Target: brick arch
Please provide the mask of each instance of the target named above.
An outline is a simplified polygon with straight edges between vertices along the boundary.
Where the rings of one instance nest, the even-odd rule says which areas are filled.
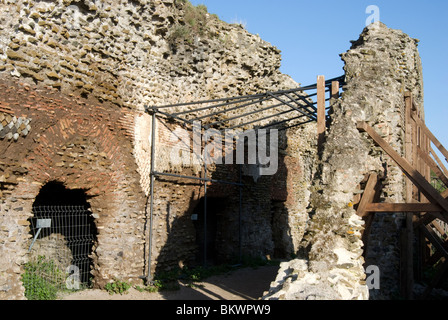
[[[8,107],[15,116],[30,119],[31,131],[25,136],[20,136],[17,141],[8,142],[3,140],[0,160],[3,170],[0,174],[6,181],[0,195],[2,202],[2,226],[7,226],[10,230],[11,240],[6,240],[1,252],[16,270],[6,273],[7,280],[0,279],[0,286],[10,282],[13,293],[23,297],[23,287],[20,280],[23,269],[17,269],[29,260],[28,250],[30,243],[30,223],[29,218],[33,217],[33,205],[42,187],[51,181],[62,182],[67,189],[82,189],[87,196],[97,229],[97,240],[92,251],[94,286],[101,287],[110,279],[126,274],[129,279],[137,279],[144,273],[147,238],[146,226],[147,214],[145,207],[146,199],[142,191],[132,141],[134,112],[89,99],[61,94],[56,90],[20,83],[14,80],[1,78],[0,83],[0,104]],[[68,160],[71,152],[74,154],[76,162]],[[5,273],[3,266],[0,271]]]
[[[108,124],[90,119],[76,118],[78,119],[63,118],[40,135],[34,149],[30,151],[25,161],[32,169],[29,173],[30,178],[42,184],[55,180],[62,182],[69,187],[85,189],[88,196],[98,196],[112,190],[120,181],[120,171],[124,164],[125,156],[118,140],[109,128]],[[94,155],[84,154],[79,154],[80,158],[87,156],[94,159],[88,164],[70,167],[62,165],[57,161],[63,157],[59,156],[65,153],[63,148],[71,144],[76,144],[77,140],[83,140],[82,146],[91,152],[94,151]],[[105,164],[101,165],[102,159]]]
[[[141,275],[141,259],[144,255],[144,244],[135,242],[136,236],[143,237],[143,218],[134,218],[144,210],[144,198],[137,192],[132,191],[141,189],[138,183],[139,179],[132,151],[132,143],[125,138],[120,136],[121,130],[114,130],[115,121],[101,121],[90,115],[79,117],[75,114],[60,119],[51,126],[40,133],[39,137],[27,153],[24,161],[29,170],[23,182],[19,183],[16,190],[22,194],[26,193],[28,199],[33,200],[27,202],[25,210],[31,215],[31,206],[35,198],[39,194],[41,187],[51,181],[62,182],[67,189],[82,189],[87,196],[87,200],[96,216],[95,223],[98,228],[97,240],[92,253],[93,265],[94,287],[102,287],[110,277],[118,276],[125,269],[136,278]],[[116,239],[109,234],[120,227],[116,226],[117,221],[126,224],[136,234],[132,234],[127,238]],[[89,155],[94,160],[82,165],[70,167],[69,162],[62,166],[61,162],[64,156],[68,157],[72,153],[77,153],[80,160],[86,160]],[[112,259],[119,262],[111,264]],[[71,149],[65,148],[68,146],[75,146]],[[132,213],[133,219],[127,218]]]

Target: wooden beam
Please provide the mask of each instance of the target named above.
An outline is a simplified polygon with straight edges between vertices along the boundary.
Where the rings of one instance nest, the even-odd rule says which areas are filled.
[[[418,145],[418,137],[419,129],[415,121],[414,121],[411,116],[412,134],[412,146],[413,144],[412,153],[412,162],[411,162],[413,166],[418,168],[419,158],[417,152],[416,146]],[[419,201],[420,201],[420,193],[417,187],[413,183],[413,199]]]
[[[317,81],[317,113],[318,147],[320,153],[322,150],[325,139],[326,123],[325,97],[325,76],[318,76]]]
[[[401,257],[401,266],[400,270],[401,288],[402,295],[408,300],[413,300],[414,276],[413,245],[414,233],[413,222],[414,216],[414,212],[410,211],[401,211],[406,213],[406,221],[405,226],[401,231],[401,245],[402,245],[400,253]],[[412,142],[412,126],[413,122],[411,118],[412,108],[412,93],[408,92],[405,95],[405,159],[411,163],[412,163],[412,151],[413,147]],[[407,203],[412,205],[413,195],[413,185],[411,180],[407,177],[406,182],[406,191],[405,198]],[[403,209],[401,208],[397,208],[397,204],[395,204],[394,209]]]
[[[441,160],[440,159],[437,154],[433,149],[434,148],[430,147],[430,153],[434,158],[442,171],[445,175],[446,176],[448,177],[448,171]]]
[[[339,95],[340,87],[339,81],[333,81],[331,87],[331,98],[334,99],[339,99],[340,93]]]
[[[441,193],[441,196],[446,199],[448,198],[448,189],[446,190],[445,191]]]
[[[429,203],[371,203],[366,205],[365,212],[380,212],[384,213],[391,212],[391,213],[398,212],[409,212],[413,213],[430,212],[439,212],[443,211],[440,206]]]
[[[364,249],[363,256],[366,257],[368,252],[370,230],[374,219],[375,213],[370,213],[365,210],[368,204],[374,201],[378,201],[380,194],[381,188],[381,184],[378,179],[378,175],[375,173],[373,173],[368,176],[365,188],[362,196],[357,208],[357,214],[364,219],[365,223],[364,230],[362,236],[362,241],[364,245]]]
[[[436,273],[436,274],[433,279],[424,292],[420,299],[422,300],[426,300],[429,296],[433,288],[436,287],[443,277],[448,270],[448,259],[444,259],[444,260],[439,268]]]
[[[401,229],[400,240],[401,240],[400,261],[400,285],[402,296],[408,300],[412,300],[414,295],[413,293],[414,285],[414,270],[413,247],[413,241],[414,237],[413,232],[413,224],[412,226],[413,214],[411,213],[407,213],[406,218],[406,222],[405,227]]]
[[[437,254],[441,254],[446,263],[446,258],[448,258],[448,251],[445,249],[443,241],[440,238],[435,232],[429,225],[422,225],[420,228],[423,234],[436,249]],[[435,276],[433,280],[433,284],[437,285],[437,284],[440,280],[439,275],[441,274],[439,274]],[[431,257],[428,251],[427,261],[429,261]],[[422,250],[426,249],[430,250],[429,249],[426,245],[426,248],[422,248]]]
[[[413,221],[414,228],[416,228],[423,224],[425,225],[430,223],[437,219],[441,220],[446,221],[442,214],[443,210],[440,206],[429,203],[371,203],[367,205],[365,210],[369,213],[386,213],[405,212],[414,214],[414,223]],[[419,213],[426,213],[419,219],[415,214]]]
[[[448,187],[448,179],[442,171],[434,160],[425,152],[421,149],[422,148],[417,147],[418,153],[419,155],[426,163],[432,170],[443,183]]]
[[[428,136],[426,136],[426,144],[424,149],[422,149],[429,158],[436,168],[438,167],[434,160],[431,160],[433,159],[429,157],[430,152],[431,142]],[[431,182],[431,165],[425,161],[426,163],[426,171],[427,177],[426,175],[427,181]]]
[[[429,225],[436,229],[436,230],[439,234],[438,235],[442,241],[442,244],[446,251],[447,249],[448,251],[448,243],[446,240],[447,236],[444,230],[440,224],[436,221],[434,219]],[[436,251],[428,260],[428,265],[433,265],[437,263],[443,256],[439,251]]]
[[[439,222],[435,221],[432,221],[431,223],[434,227],[441,235],[443,241],[445,241],[447,237],[447,235],[445,231],[442,227]]]
[[[445,212],[444,217],[448,209],[448,202],[415,168],[415,167],[397,153],[384,139],[380,137],[376,131],[365,122],[358,122],[358,130],[368,133],[370,137],[374,140],[376,144],[380,146],[398,165],[402,170],[408,177],[419,189],[426,197],[431,202],[434,204],[438,204]],[[448,221],[448,216],[446,216],[446,221]]]
[[[367,206],[373,202],[377,190],[378,176],[377,174],[373,173],[374,174],[370,174],[369,178],[365,187],[365,189],[357,209],[357,215],[361,217],[364,217],[368,215],[369,211],[367,210]]]
[[[415,122],[420,126],[424,133],[426,135],[445,157],[445,159],[448,163],[448,152],[445,148],[440,142],[433,134],[421,119],[414,113],[412,113],[412,117]]]
[[[430,223],[436,219],[439,219],[443,221],[447,222],[444,216],[442,216],[442,214],[438,212],[430,212],[423,214],[420,218],[420,219],[415,220],[413,223],[414,228],[417,228],[421,226],[422,225],[426,225]],[[447,214],[446,212],[445,215]]]
[[[426,225],[421,227],[422,230],[425,235],[425,236],[434,246],[437,250],[439,250],[442,255],[446,258],[448,258],[448,252],[443,245],[443,243],[441,239],[429,225]]]

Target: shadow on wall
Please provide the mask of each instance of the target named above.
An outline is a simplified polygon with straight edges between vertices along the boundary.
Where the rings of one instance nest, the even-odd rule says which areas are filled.
[[[161,200],[160,209],[155,206],[154,211],[155,220],[153,232],[153,243],[157,244],[158,241],[163,241],[164,237],[160,233],[160,228],[162,225],[162,232],[166,232],[166,239],[159,253],[155,258],[156,265],[153,272],[157,275],[177,268],[181,268],[185,265],[190,266],[194,260],[195,251],[194,234],[194,228],[191,219],[191,212],[198,202],[197,196],[193,190],[190,196],[186,201],[182,201],[174,197],[174,192],[168,198]],[[186,181],[179,182],[164,181],[174,186],[178,187]],[[191,188],[197,188],[197,184],[193,183]],[[156,184],[161,181],[156,180]]]
[[[169,183],[170,194],[158,200],[157,220],[154,227],[160,231],[160,225],[166,224],[166,239],[156,259],[155,275],[180,267],[211,266],[219,264],[234,264],[242,262],[242,258],[255,259],[263,258],[280,259],[288,259],[294,255],[289,215],[286,203],[288,195],[288,169],[283,154],[279,156],[279,171],[273,176],[252,177],[253,170],[247,170],[241,177],[244,185],[241,189],[241,211],[240,207],[240,186],[212,183],[207,188],[207,198],[204,197],[203,185],[196,183],[189,184],[182,180],[172,181],[158,179],[156,183]],[[239,182],[240,169],[239,165],[217,165],[210,175],[213,180]],[[190,192],[190,198],[180,201],[172,190],[178,191],[182,188]],[[283,134],[279,137],[282,149],[286,149],[286,131],[279,131]],[[154,233],[154,244],[159,240],[160,234]],[[201,191],[195,193],[194,188]]]
[[[199,198],[193,191],[188,201],[181,202],[173,196],[165,200],[160,207],[164,209],[157,223],[166,225],[167,238],[156,260],[155,275],[177,268],[203,266],[210,266],[230,262],[226,258],[229,254],[226,244],[226,240],[229,236],[233,239],[232,243],[238,242],[238,230],[229,230],[229,220],[228,216],[238,216],[238,207],[234,207],[232,197],[225,197],[207,196],[207,201],[201,192]],[[232,255],[238,255],[238,247],[232,250]],[[155,242],[158,235],[155,228],[153,237]],[[207,212],[204,208],[207,202]]]

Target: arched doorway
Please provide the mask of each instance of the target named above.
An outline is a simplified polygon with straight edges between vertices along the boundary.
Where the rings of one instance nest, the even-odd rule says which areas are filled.
[[[37,261],[39,268],[43,268],[38,272],[49,273],[42,275],[63,290],[69,284],[69,289],[79,289],[91,286],[92,251],[97,239],[97,231],[85,192],[79,189],[73,190],[67,189],[61,182],[50,182],[42,187],[33,204],[33,217],[29,219],[30,223],[30,233],[32,237],[29,248],[30,260]]]

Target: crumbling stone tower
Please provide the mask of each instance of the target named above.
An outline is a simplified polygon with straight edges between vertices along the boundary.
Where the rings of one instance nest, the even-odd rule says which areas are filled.
[[[374,172],[385,178],[381,198],[386,202],[405,202],[404,175],[395,163],[357,129],[357,121],[366,121],[378,131],[400,154],[404,154],[404,92],[411,91],[423,113],[423,87],[422,68],[417,46],[418,41],[398,30],[389,29],[383,23],[375,23],[365,29],[357,41],[353,41],[352,48],[341,56],[345,64],[346,85],[342,96],[332,109],[332,118],[316,178],[312,184],[312,194],[310,202],[310,218],[303,245],[306,260],[296,260],[284,266],[271,293],[271,297],[290,299],[369,299],[369,291],[365,283],[366,277],[364,268],[375,264],[381,272],[381,290],[371,290],[372,296],[386,297],[398,292],[399,278],[399,231],[404,219],[404,214],[376,214],[367,248],[361,240],[365,225],[364,221],[357,215],[354,205],[361,190],[360,185],[367,175]],[[366,260],[364,256],[365,249],[368,253]]]

